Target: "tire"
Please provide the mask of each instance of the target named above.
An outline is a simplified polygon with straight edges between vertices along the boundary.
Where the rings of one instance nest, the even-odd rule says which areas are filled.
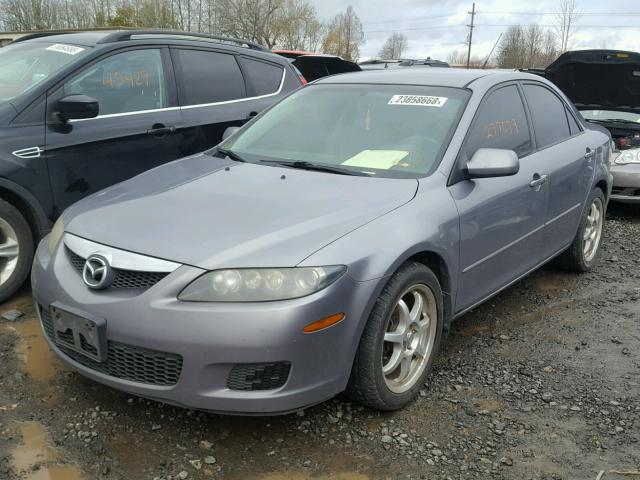
[[[414,262],[407,262],[393,275],[383,289],[374,306],[366,324],[358,347],[346,393],[352,399],[369,407],[385,411],[400,409],[412,401],[417,395],[430,371],[442,337],[444,320],[443,295],[438,280],[431,270],[422,264]],[[394,359],[403,358],[402,352],[411,356],[408,370],[400,363],[396,369],[383,374],[383,366],[389,369],[395,364]],[[416,305],[417,295],[422,296],[424,308],[419,309]],[[400,305],[401,299],[407,308],[403,310]],[[409,326],[402,322],[402,318],[409,320]],[[394,339],[394,342],[386,341],[385,338]],[[418,355],[418,351],[425,352],[422,356]],[[400,337],[404,338],[402,342],[396,341]],[[403,370],[414,373],[403,374]],[[397,332],[406,331],[401,335]]]
[[[0,200],[0,303],[4,303],[8,299],[23,285],[30,271],[34,252],[34,246],[32,233],[28,223],[22,215],[15,207],[4,200]]]
[[[595,188],[589,196],[575,237],[570,247],[561,254],[558,258],[558,264],[563,268],[567,270],[581,273],[591,270],[598,262],[600,257],[601,251],[600,247],[606,211],[606,203],[604,194],[600,188]],[[599,218],[594,218],[594,209],[599,210]],[[595,242],[595,247],[593,243],[589,247],[588,241]]]

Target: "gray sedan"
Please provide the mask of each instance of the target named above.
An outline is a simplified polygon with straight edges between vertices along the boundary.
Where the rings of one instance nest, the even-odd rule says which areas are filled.
[[[209,151],[170,163],[84,199],[66,210],[37,250],[32,276],[33,294],[49,345],[64,362],[96,381],[124,391],[173,404],[228,413],[272,414],[290,411],[323,401],[345,390],[354,400],[381,410],[397,409],[409,403],[421,388],[453,320],[556,256],[565,267],[582,273],[597,263],[606,207],[611,187],[609,134],[588,127],[559,90],[541,77],[516,72],[411,69],[381,72],[371,71],[325,78],[293,93]]]

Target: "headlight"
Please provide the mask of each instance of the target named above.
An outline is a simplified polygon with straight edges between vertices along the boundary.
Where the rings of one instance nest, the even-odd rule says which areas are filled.
[[[282,300],[303,297],[322,290],[342,276],[346,270],[346,266],[339,266],[286,268],[232,269],[211,271],[196,279],[183,290],[178,297],[181,301],[208,302],[256,302]]]
[[[54,224],[51,230],[49,238],[48,243],[50,254],[53,254],[64,232],[64,222],[61,216]]]
[[[631,149],[623,151],[617,157],[614,162],[619,165],[632,164],[640,163],[640,149]]]

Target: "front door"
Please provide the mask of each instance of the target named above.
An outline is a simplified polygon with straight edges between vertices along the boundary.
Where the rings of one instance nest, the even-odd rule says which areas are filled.
[[[129,178],[154,167],[180,157],[181,137],[177,132],[181,119],[181,114],[176,102],[171,75],[167,75],[169,55],[160,48],[138,48],[119,52],[98,60],[67,80],[49,95],[47,105],[46,152],[54,201],[59,213],[69,205],[89,194]],[[96,118],[60,123],[55,113],[57,100],[71,94],[86,94],[99,101],[99,114]]]
[[[548,173],[533,161],[531,135],[523,103],[517,85],[511,84],[490,92],[481,105],[461,153],[461,162],[471,157],[478,148],[497,148],[514,150],[520,159],[520,171],[514,176],[459,181],[450,187],[450,192],[456,203],[459,212],[461,237],[460,246],[460,280],[455,309],[458,312],[470,307],[530,270],[540,262],[543,230],[549,192],[547,178]]]

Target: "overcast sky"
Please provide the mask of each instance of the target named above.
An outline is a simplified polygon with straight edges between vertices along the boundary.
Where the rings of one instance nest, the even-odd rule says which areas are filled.
[[[408,37],[409,49],[405,56],[416,58],[432,57],[444,60],[453,49],[464,49],[468,31],[466,27],[470,19],[471,1],[453,0],[351,0],[351,4],[362,22],[366,42],[361,49],[361,58],[376,56],[385,39],[395,31],[404,33]],[[583,13],[572,45],[572,49],[607,48],[640,51],[640,0],[577,0],[579,8]],[[504,25],[538,23],[544,25],[553,24],[553,15],[524,15],[524,13],[557,12],[559,0],[481,0],[476,3],[476,21],[477,27],[474,31],[472,53],[484,56],[488,55],[500,33],[507,29]],[[338,0],[310,0],[316,7],[322,19],[328,19],[348,6],[349,2]]]

